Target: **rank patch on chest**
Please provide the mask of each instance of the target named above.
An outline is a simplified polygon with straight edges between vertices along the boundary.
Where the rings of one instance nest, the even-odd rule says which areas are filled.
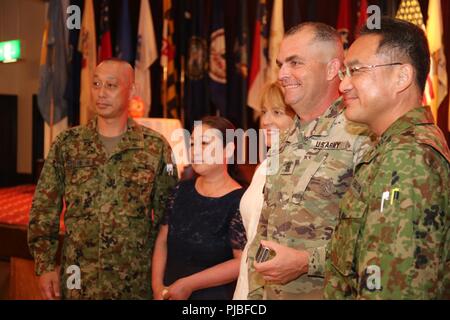
[[[281,168],[280,173],[282,175],[290,175],[293,173],[294,169],[298,162],[293,160],[287,160],[289,161],[284,161]]]

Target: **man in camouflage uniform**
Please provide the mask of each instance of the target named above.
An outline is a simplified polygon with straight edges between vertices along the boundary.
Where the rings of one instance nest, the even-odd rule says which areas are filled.
[[[355,165],[370,141],[367,135],[363,135],[367,128],[349,123],[344,116],[338,89],[339,83],[338,72],[342,64],[343,50],[339,35],[332,27],[319,23],[306,23],[289,30],[283,39],[277,59],[279,67],[279,82],[283,86],[285,100],[297,113],[294,125],[285,137],[281,139],[280,148],[273,148],[269,153],[269,168],[275,168],[274,160],[279,162],[279,167],[274,174],[268,174],[264,190],[264,202],[256,236],[249,249],[249,299],[320,299],[323,295],[323,278],[325,263],[325,247],[337,222],[339,200],[349,187]],[[275,257],[266,262],[253,264],[260,243],[275,251]]]
[[[327,255],[325,298],[334,299],[450,299],[450,203],[449,199],[450,177],[450,152],[441,131],[435,124],[429,107],[420,107],[430,61],[427,40],[422,30],[407,22],[385,17],[381,21],[381,29],[364,29],[361,35],[350,48],[345,60],[346,66],[339,74],[343,80],[340,86],[347,106],[345,114],[348,119],[367,124],[380,138],[376,147],[366,154],[356,169],[355,177],[350,188],[340,204],[340,220],[333,235]]]
[[[140,126],[128,117],[128,104],[134,90],[134,73],[132,67],[124,61],[112,59],[97,65],[91,90],[97,116],[85,126],[75,127],[60,134],[52,145],[39,180],[33,201],[28,232],[29,247],[35,259],[36,272],[44,299],[53,299],[61,297],[66,299],[151,299],[151,276],[150,263],[154,240],[169,190],[177,181],[176,166],[172,164],[170,147],[161,135],[147,128]],[[57,251],[60,215],[64,202],[66,208],[64,217],[65,233],[59,276],[55,256]],[[76,277],[77,270],[81,270],[78,282]]]

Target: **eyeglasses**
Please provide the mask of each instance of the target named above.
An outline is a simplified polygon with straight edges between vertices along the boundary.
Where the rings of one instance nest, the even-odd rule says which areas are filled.
[[[118,88],[118,84],[114,83],[108,82],[103,83],[102,81],[98,80],[94,80],[92,84],[92,87],[95,89],[99,89],[103,87],[108,90],[114,90]]]
[[[350,78],[357,72],[369,70],[374,68],[381,67],[399,65],[403,65],[403,63],[397,62],[395,63],[384,64],[376,65],[356,66],[350,67],[346,66],[342,69],[338,71],[338,75],[341,81],[347,76]]]

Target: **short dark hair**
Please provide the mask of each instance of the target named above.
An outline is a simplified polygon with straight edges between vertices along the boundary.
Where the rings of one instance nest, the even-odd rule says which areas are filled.
[[[237,130],[234,124],[226,118],[218,116],[204,116],[201,120],[201,124],[209,127],[213,129],[219,130],[222,135],[222,140],[224,149],[228,143],[232,142],[236,145],[234,139],[231,141],[227,139],[228,135],[227,134],[227,130]],[[227,165],[227,169],[230,176],[242,186],[247,187],[249,185],[242,175],[237,165],[236,156],[236,149],[233,155],[233,163]]]
[[[313,41],[333,41],[340,42],[341,38],[339,34],[336,29],[329,25],[319,22],[305,22],[290,28],[285,34],[285,36],[291,36],[296,34],[302,30],[307,27],[311,27],[314,31],[314,37]]]
[[[227,119],[223,117],[217,116],[204,116],[201,120],[201,124],[206,125],[213,129],[216,129],[220,131],[222,135],[222,140],[224,148],[225,146],[229,141],[226,140],[227,134],[226,136],[226,131],[229,130],[236,130],[236,127]]]
[[[381,17],[381,28],[377,29],[369,29],[366,24],[360,31],[360,35],[379,35],[381,38],[378,46],[377,53],[382,54],[387,53],[391,53],[398,58],[406,58],[416,71],[416,83],[422,92],[425,88],[425,84],[430,68],[430,55],[427,38],[423,30],[419,27],[409,22],[402,20],[389,17]]]

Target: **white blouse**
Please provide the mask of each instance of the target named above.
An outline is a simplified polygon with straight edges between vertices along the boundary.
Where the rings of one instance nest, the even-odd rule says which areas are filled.
[[[247,237],[247,243],[241,255],[240,271],[236,287],[233,298],[235,300],[247,300],[248,292],[248,272],[247,253],[250,245],[254,239],[259,221],[264,199],[263,194],[263,188],[266,180],[267,166],[267,159],[265,159],[256,170],[254,174],[250,185],[242,197],[240,204],[240,210]]]

